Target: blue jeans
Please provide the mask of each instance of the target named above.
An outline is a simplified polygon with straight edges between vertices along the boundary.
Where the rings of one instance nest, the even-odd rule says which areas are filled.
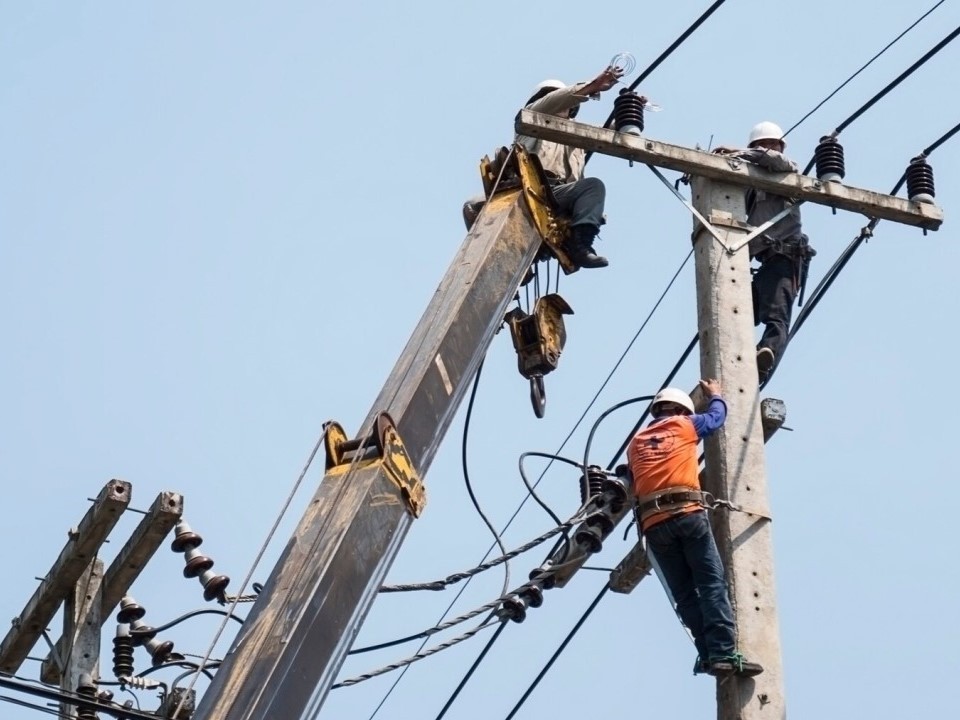
[[[671,518],[656,524],[644,532],[648,545],[672,594],[679,617],[692,634],[701,660],[705,661],[733,655],[736,650],[733,615],[725,580],[724,571],[707,516],[703,510]]]

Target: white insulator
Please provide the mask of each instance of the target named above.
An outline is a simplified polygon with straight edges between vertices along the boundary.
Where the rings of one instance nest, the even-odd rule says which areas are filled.
[[[119,678],[120,682],[132,688],[143,690],[150,690],[163,686],[162,682],[150,678],[134,676],[127,676]]]

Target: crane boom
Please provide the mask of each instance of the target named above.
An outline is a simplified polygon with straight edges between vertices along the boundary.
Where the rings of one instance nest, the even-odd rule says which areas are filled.
[[[291,720],[316,716],[334,680],[419,507],[410,497],[422,489],[398,483],[387,462],[370,459],[373,446],[384,452],[383,426],[392,433],[393,444],[403,444],[398,456],[409,471],[406,478],[416,485],[428,468],[519,285],[542,245],[542,238],[521,187],[493,195],[463,243],[364,422],[356,442],[345,443],[328,433],[328,469],[324,478],[194,716],[199,720]],[[340,336],[349,339],[353,333],[347,321]],[[389,303],[384,305],[383,323],[391,320]],[[343,462],[331,462],[331,449],[336,456],[344,452]]]

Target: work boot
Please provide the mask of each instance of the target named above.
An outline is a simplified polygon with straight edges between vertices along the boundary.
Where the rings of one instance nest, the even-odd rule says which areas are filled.
[[[775,362],[775,356],[772,350],[767,347],[763,347],[757,350],[757,361],[758,373],[761,380],[765,379],[771,370]]]
[[[741,654],[737,653],[730,656],[719,658],[712,658],[709,663],[709,674],[719,677],[734,675],[742,677],[752,677],[762,673],[764,668],[759,664],[745,660]]]
[[[599,268],[608,266],[608,260],[604,257],[597,255],[592,246],[598,229],[591,225],[578,225],[570,228],[570,235],[567,245],[567,251],[572,261],[582,268]]]

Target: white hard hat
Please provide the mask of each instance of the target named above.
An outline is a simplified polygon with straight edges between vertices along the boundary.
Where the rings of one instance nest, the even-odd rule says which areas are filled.
[[[654,416],[657,415],[656,409],[658,404],[665,402],[670,402],[681,406],[688,410],[689,413],[694,413],[694,405],[689,395],[685,392],[677,388],[668,387],[659,391],[653,400],[651,407]]]
[[[534,93],[537,93],[542,90],[547,89],[565,89],[566,87],[565,83],[556,79],[548,79],[539,83],[535,88]]]
[[[785,143],[783,139],[783,130],[775,123],[768,121],[764,121],[755,125],[750,131],[748,143],[748,147],[753,145],[753,143],[759,140],[770,139],[777,140]]]

